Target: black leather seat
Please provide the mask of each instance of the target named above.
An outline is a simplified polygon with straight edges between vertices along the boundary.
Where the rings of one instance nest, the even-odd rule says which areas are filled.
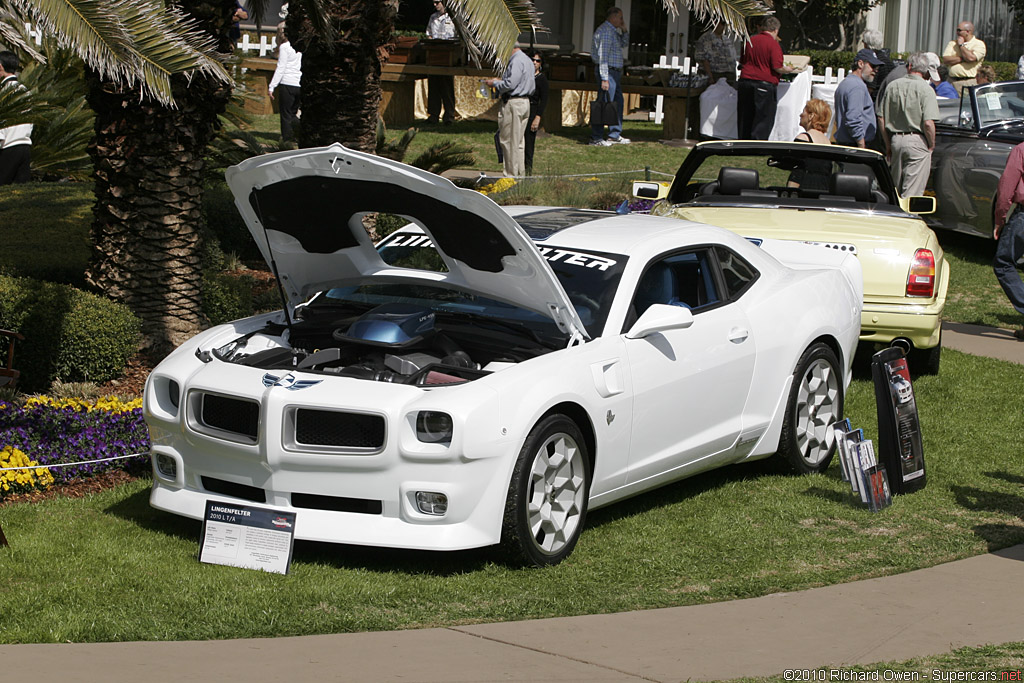
[[[651,304],[669,304],[676,300],[677,292],[677,281],[673,271],[666,263],[656,263],[641,278],[634,301],[635,313],[637,317],[643,314]]]
[[[720,168],[718,179],[718,193],[724,195],[740,195],[743,190],[759,190],[759,172],[755,169],[727,167]]]
[[[854,201],[861,202],[873,203],[876,198],[872,191],[870,178],[864,175],[841,173],[835,173],[831,176],[830,189],[831,195],[842,197],[852,197]]]

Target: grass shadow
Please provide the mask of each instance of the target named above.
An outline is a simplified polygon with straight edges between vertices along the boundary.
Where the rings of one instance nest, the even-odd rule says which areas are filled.
[[[677,504],[696,495],[717,489],[732,483],[780,475],[780,468],[769,458],[747,463],[740,463],[719,468],[678,481],[613,504],[588,513],[586,524],[586,528],[593,528],[646,513],[659,508]]]
[[[951,490],[958,505],[968,510],[979,512],[989,512],[1015,516],[1024,521],[1024,495],[982,489],[971,486],[953,486]],[[1003,523],[978,524],[971,529],[978,537],[986,542],[989,552],[1024,542],[1024,530],[1020,526]],[[1024,478],[1004,472],[985,473],[989,477],[1015,483],[1024,483]]]
[[[147,488],[120,500],[104,509],[105,513],[110,514],[122,520],[134,524],[143,529],[181,540],[198,542],[201,534],[201,522],[162,511],[151,507],[149,503],[149,489]]]

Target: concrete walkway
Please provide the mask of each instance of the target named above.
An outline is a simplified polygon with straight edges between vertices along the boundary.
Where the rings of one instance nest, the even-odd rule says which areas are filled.
[[[744,600],[655,610],[447,628],[251,640],[83,644],[0,645],[0,681],[20,682],[144,683],[226,681],[301,683],[308,681],[431,682],[474,683],[490,681],[556,682],[704,680],[778,674],[790,669],[829,669],[944,653],[958,647],[1024,640],[1024,544],[1006,550],[894,576]],[[1024,346],[1007,331],[957,324],[944,325],[943,342],[947,347],[1024,364]]]
[[[579,682],[604,681],[687,681],[776,674],[788,669],[833,668],[947,652],[956,647],[1024,640],[1024,550],[1022,546],[895,576],[738,601],[644,611],[436,629],[229,641],[29,645],[0,646],[0,679],[14,682],[158,683],[188,681],[249,681],[263,683],[352,681],[476,683],[486,681]]]

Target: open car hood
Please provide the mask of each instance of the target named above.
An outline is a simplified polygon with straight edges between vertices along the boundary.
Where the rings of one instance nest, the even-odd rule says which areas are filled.
[[[268,263],[276,270],[291,309],[321,290],[368,281],[417,281],[469,291],[549,316],[562,331],[575,337],[589,337],[556,276],[522,228],[494,202],[476,191],[461,189],[440,176],[395,161],[351,150],[337,143],[327,147],[284,152],[255,157],[227,169],[226,177],[244,221]],[[382,260],[363,224],[363,217],[377,212],[399,215],[427,231],[449,272],[437,272],[389,266]]]

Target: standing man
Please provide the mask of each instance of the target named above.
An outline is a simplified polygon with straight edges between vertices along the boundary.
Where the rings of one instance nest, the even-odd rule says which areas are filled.
[[[428,115],[427,123],[437,123],[441,112],[442,104],[444,109],[443,121],[445,125],[449,125],[454,121],[455,111],[455,101],[454,76],[438,75],[431,75],[427,77],[428,87],[428,103],[427,107]],[[455,30],[453,22],[444,5],[442,0],[434,0],[433,4],[436,11],[430,17],[426,30],[427,37],[433,39],[455,40]]]
[[[701,69],[708,77],[710,83],[714,83],[723,78],[730,84],[735,84],[737,60],[736,50],[732,40],[724,37],[725,22],[719,22],[711,31],[707,31],[697,40],[695,50],[695,58],[699,61]]]
[[[623,71],[623,59],[622,50],[628,46],[628,31],[625,25],[622,10],[617,7],[611,7],[607,12],[605,21],[595,30],[590,56],[597,66],[597,79],[600,85],[599,97],[605,92],[615,106],[618,116],[618,124],[608,126],[609,138],[604,140],[604,125],[592,123],[592,136],[590,144],[598,146],[609,146],[613,144],[627,144],[631,141],[621,135],[624,104],[620,83]]]
[[[903,197],[923,195],[929,175],[936,134],[935,121],[939,119],[939,111],[935,92],[927,79],[933,69],[926,54],[918,52],[911,55],[908,60],[908,75],[891,83],[883,96],[879,117],[882,122],[886,153],[896,185]]]
[[[508,177],[520,177],[525,175],[525,129],[530,109],[529,98],[535,88],[533,61],[520,48],[515,47],[501,79],[488,79],[484,82],[499,91],[502,103],[498,112],[499,138],[503,159],[504,175]]]
[[[986,53],[986,44],[974,35],[974,25],[970,22],[964,21],[958,25],[955,39],[948,43],[942,55],[943,61],[950,69],[950,78],[959,96],[964,86],[975,85],[977,70],[983,61]]]
[[[740,74],[737,86],[738,96],[737,105],[738,135],[740,139],[752,139],[767,140],[774,126],[777,107],[777,89],[780,74],[792,73],[793,69],[783,65],[783,54],[778,38],[781,23],[775,16],[767,16],[761,24],[759,33],[748,40],[740,60]]]
[[[32,124],[20,124],[0,129],[0,185],[29,182],[30,176],[31,142]],[[16,55],[9,51],[0,51],[0,89],[13,88],[24,90],[24,86],[18,82],[16,75],[19,69],[19,63]]]
[[[993,265],[994,273],[1013,307],[1024,316],[1024,283],[1017,271],[1024,258],[1024,188],[1024,142],[1012,149],[999,182],[994,212],[995,216],[993,237],[998,240]],[[1024,341],[1024,327],[1014,330],[1014,336],[1019,340]],[[1012,214],[1007,221],[1007,214],[1012,204],[1016,206]]]
[[[839,144],[864,148],[876,136],[876,114],[869,91],[865,82],[873,79],[875,68],[883,64],[870,49],[862,49],[857,54],[851,71],[837,87],[835,94],[836,140]]]

